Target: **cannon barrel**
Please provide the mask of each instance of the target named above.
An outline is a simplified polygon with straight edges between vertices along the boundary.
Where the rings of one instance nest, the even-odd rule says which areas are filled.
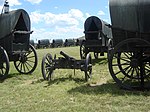
[[[67,59],[72,59],[72,57],[71,57],[67,54],[62,51],[60,51],[60,54],[63,56]]]

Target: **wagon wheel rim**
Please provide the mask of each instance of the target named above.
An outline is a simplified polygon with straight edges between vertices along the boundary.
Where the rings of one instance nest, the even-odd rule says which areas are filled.
[[[42,68],[41,66],[42,71],[42,75],[44,79],[45,80],[49,80],[47,81],[52,80],[52,76],[54,69],[54,63],[51,53],[50,55],[49,53],[45,55],[42,60]]]
[[[9,64],[9,59],[6,51],[1,47],[0,48],[0,61],[1,59],[0,63],[1,61],[0,66],[0,79],[2,79],[2,80],[6,78],[9,72],[10,65]]]
[[[36,69],[38,60],[37,58],[37,54],[34,47],[31,45],[29,45],[29,49],[28,52],[25,53],[21,53],[19,56],[19,60],[15,61],[14,62],[15,67],[17,70],[19,72],[23,74],[30,74]]]
[[[82,42],[80,46],[80,55],[81,59],[85,59],[87,54],[85,44],[85,42]]]
[[[109,60],[109,70],[111,75],[118,85],[123,88],[126,89],[132,90],[133,89],[142,89],[141,82],[140,71],[139,58],[137,53],[140,52],[137,49],[134,51],[123,52],[119,51],[119,49],[125,47],[123,46],[131,44],[134,45],[138,44],[141,45],[143,44],[150,45],[150,43],[142,39],[136,38],[131,38],[133,39],[128,39],[121,42],[117,45],[116,46],[112,52]],[[149,63],[144,63],[145,67],[145,72],[144,79],[145,87],[146,89],[150,80],[150,70]]]
[[[92,75],[92,62],[91,55],[89,54],[87,54],[85,62],[85,80],[87,81],[91,79]]]
[[[99,53],[94,52],[94,55],[95,59],[98,59]]]

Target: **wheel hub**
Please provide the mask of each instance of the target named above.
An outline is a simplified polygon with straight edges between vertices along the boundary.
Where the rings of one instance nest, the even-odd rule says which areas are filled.
[[[24,63],[27,61],[27,57],[25,55],[21,55],[20,60],[23,64]]]
[[[133,68],[137,68],[139,65],[139,63],[138,59],[134,59],[136,58],[132,59],[131,58],[130,66]]]

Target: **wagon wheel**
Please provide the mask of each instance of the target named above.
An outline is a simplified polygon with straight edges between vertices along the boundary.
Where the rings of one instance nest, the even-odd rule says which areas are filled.
[[[99,59],[98,58],[99,53],[94,52],[94,55],[95,59]]]
[[[82,41],[80,47],[80,55],[81,59],[85,59],[87,55],[87,51],[85,45],[85,41]]]
[[[92,68],[91,55],[89,54],[87,54],[85,62],[85,80],[88,81],[91,77],[92,72]]]
[[[111,75],[118,85],[125,89],[130,89],[128,90],[137,89],[143,89],[141,84],[140,65],[140,60],[142,60],[144,59],[141,59],[140,54],[139,49],[135,46],[140,45],[150,45],[150,43],[144,40],[137,38],[131,38],[133,39],[128,39],[121,42],[117,45],[116,46],[112,52],[111,51],[111,55],[109,58],[109,70],[111,74]],[[147,88],[150,83],[150,70],[149,63],[145,62],[144,63],[144,87]],[[125,52],[125,49],[128,47],[129,50]],[[144,55],[144,53],[141,54],[142,55]],[[120,50],[123,49],[122,51]]]
[[[9,59],[6,51],[1,47],[0,48],[0,79],[2,79],[6,78],[6,77],[8,74],[10,66],[9,63]]]
[[[42,60],[42,68],[41,66],[42,71],[42,75],[45,81],[46,80],[52,80],[52,75],[54,68],[54,64],[53,60],[52,55],[48,53],[48,54],[45,55]]]
[[[37,54],[34,47],[31,45],[30,44],[29,51],[28,52],[20,54],[19,56],[19,60],[15,61],[14,62],[15,67],[17,70],[19,72],[23,74],[30,74],[31,73],[36,69],[37,65]]]

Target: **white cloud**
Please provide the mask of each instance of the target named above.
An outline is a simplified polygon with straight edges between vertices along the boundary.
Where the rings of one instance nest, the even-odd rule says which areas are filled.
[[[106,14],[101,10],[98,12],[98,15],[103,16]]]
[[[85,21],[84,15],[80,10],[76,9],[72,9],[66,13],[56,14],[54,14],[50,12],[41,13],[37,11],[31,13],[30,17],[31,19],[32,26],[37,26],[31,29],[35,30],[34,31],[33,35],[32,33],[32,37],[35,41],[36,39],[38,40],[44,38],[52,39],[53,38],[76,38],[81,36],[84,35],[83,32],[83,27],[84,19]],[[40,29],[37,27],[40,26]]]
[[[43,1],[41,0],[26,0],[32,4],[38,4]]]
[[[32,23],[39,24],[37,23],[42,23],[50,25],[51,27],[54,26],[66,27],[71,26],[75,26],[79,25],[79,22],[84,20],[84,16],[82,12],[80,10],[76,9],[71,9],[71,10],[67,12],[69,13],[58,14],[54,14],[49,12],[41,13],[37,11],[31,13],[31,15],[30,15]]]
[[[20,3],[19,0],[8,0],[10,6],[21,5],[21,1]]]

